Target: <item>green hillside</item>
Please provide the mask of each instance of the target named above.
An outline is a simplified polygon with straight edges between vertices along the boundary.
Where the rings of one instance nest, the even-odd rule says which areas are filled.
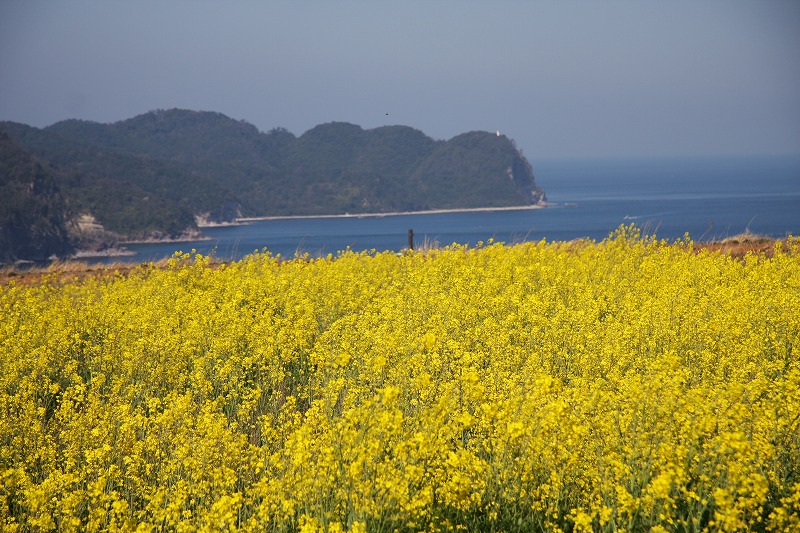
[[[172,237],[196,229],[196,217],[213,222],[231,221],[242,216],[310,215],[526,205],[543,200],[543,192],[537,188],[530,166],[508,137],[486,132],[468,132],[447,141],[435,140],[408,126],[387,126],[366,130],[354,124],[339,122],[318,125],[298,137],[280,127],[264,133],[251,124],[216,113],[173,109],[155,111],[111,124],[69,119],[41,129],[10,122],[0,122],[0,129],[37,159],[48,164],[73,217],[91,215],[100,225],[123,238]]]
[[[19,259],[44,260],[53,255],[63,255],[71,251],[66,228],[65,202],[51,174],[37,161],[20,147],[5,134],[0,133],[0,200],[0,262],[14,261]]]

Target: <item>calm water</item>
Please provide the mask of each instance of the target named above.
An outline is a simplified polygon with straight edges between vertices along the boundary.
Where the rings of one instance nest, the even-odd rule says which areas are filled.
[[[188,251],[192,249],[226,259],[236,259],[265,247],[274,254],[291,256],[298,252],[322,255],[350,248],[354,250],[400,250],[407,246],[408,229],[413,228],[417,245],[423,242],[474,244],[491,238],[509,243],[545,239],[549,241],[570,240],[581,237],[601,240],[620,225],[633,223],[659,238],[676,239],[688,232],[694,240],[713,240],[749,231],[776,237],[800,234],[800,158],[746,158],[702,159],[577,160],[544,160],[533,163],[536,180],[555,206],[537,210],[337,218],[333,219],[298,219],[263,221],[244,226],[208,228],[203,231],[214,240],[189,243],[129,245],[138,256],[124,259],[137,262],[161,259],[178,250]]]

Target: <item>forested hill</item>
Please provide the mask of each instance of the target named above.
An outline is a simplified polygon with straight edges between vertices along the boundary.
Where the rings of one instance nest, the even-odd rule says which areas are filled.
[[[195,220],[228,221],[244,216],[333,214],[525,205],[543,201],[543,192],[536,186],[531,167],[509,138],[495,133],[469,132],[441,142],[407,126],[388,126],[367,130],[349,123],[327,123],[311,129],[298,137],[281,127],[263,134],[255,126],[218,113],[179,110],[153,111],[112,125],[71,119],[42,129],[11,122],[0,122],[0,130],[51,170],[72,217],[91,216],[107,230],[127,239],[151,236],[174,236],[196,227]]]
[[[7,136],[0,132],[0,262],[22,259],[44,260],[53,255],[63,255],[71,251],[65,223],[64,202],[53,177],[42,165]]]

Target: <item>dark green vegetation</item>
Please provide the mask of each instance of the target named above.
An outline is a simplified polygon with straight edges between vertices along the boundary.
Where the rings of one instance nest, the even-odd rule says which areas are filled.
[[[219,113],[171,110],[152,112],[109,125],[72,119],[41,129],[10,122],[0,122],[0,129],[38,162],[43,173],[51,176],[56,188],[50,200],[61,207],[59,227],[74,227],[72,243],[83,246],[98,238],[76,230],[78,217],[91,214],[104,229],[102,240],[177,236],[196,229],[196,217],[212,222],[230,221],[243,216],[311,215],[527,205],[543,200],[543,192],[536,187],[530,165],[507,137],[485,132],[469,132],[445,141],[435,141],[412,127],[388,126],[367,130],[349,123],[331,123],[318,126],[297,137],[281,127],[264,134],[247,122],[234,120]],[[3,201],[3,212],[17,211],[23,204]],[[12,164],[3,157],[2,168]]]
[[[65,223],[64,201],[56,186],[53,176],[41,165],[8,137],[0,131],[0,262],[22,258],[37,260],[43,260],[52,255],[63,255],[71,251]]]

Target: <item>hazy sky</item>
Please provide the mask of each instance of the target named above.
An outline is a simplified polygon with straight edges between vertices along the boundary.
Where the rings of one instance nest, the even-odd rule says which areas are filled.
[[[179,1],[1,0],[0,5],[0,118],[42,127],[70,117],[110,123],[156,109],[181,108],[215,111],[255,124],[262,132],[281,125],[298,135],[320,123],[345,120],[369,128],[387,124],[406,124],[442,140],[470,130],[499,130],[514,139],[529,158],[560,157],[800,153],[800,0],[536,2],[510,1]]]

